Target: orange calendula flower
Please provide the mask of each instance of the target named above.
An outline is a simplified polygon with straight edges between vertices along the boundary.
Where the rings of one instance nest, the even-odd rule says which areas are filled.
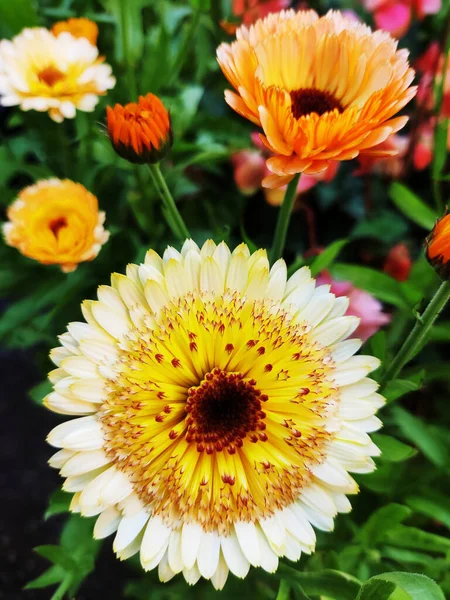
[[[107,106],[107,125],[108,133],[115,151],[122,157],[131,162],[142,164],[159,162],[166,155],[173,143],[173,139],[170,115],[161,100],[153,94],[149,93],[145,96],[140,96],[137,103],[133,102],[125,105],[116,104],[113,108]]]
[[[22,254],[43,264],[59,264],[63,272],[70,272],[76,269],[80,262],[93,260],[98,254],[102,245],[109,239],[109,232],[104,229],[105,212],[99,212],[97,198],[82,185],[69,180],[50,179],[39,182],[22,190],[17,198],[8,209],[7,214],[9,221],[2,226],[6,244],[17,248]]]
[[[450,215],[447,211],[440,220],[438,220],[426,241],[426,256],[429,262],[443,279],[448,279],[450,275]]]
[[[225,99],[234,110],[262,128],[261,141],[276,155],[267,160],[267,165],[272,174],[264,179],[263,186],[276,188],[286,184],[299,172],[317,173],[325,170],[331,160],[350,160],[361,154],[383,156],[383,150],[373,148],[405,125],[407,117],[394,117],[417,92],[411,85],[415,72],[409,67],[407,50],[397,50],[397,42],[387,33],[380,31],[373,32],[365,25],[346,18],[338,12],[332,11],[320,18],[313,10],[296,12],[289,10],[272,14],[249,27],[241,26],[236,33],[237,40],[231,44],[222,43],[217,52],[218,61],[225,75],[237,92],[225,91]]]
[[[65,21],[59,21],[53,25],[51,31],[56,36],[64,32],[69,32],[74,38],[86,38],[91,44],[96,45],[99,31],[96,23],[86,18],[71,18]]]

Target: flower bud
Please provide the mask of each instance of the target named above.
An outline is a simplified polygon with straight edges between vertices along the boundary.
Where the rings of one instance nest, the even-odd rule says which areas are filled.
[[[65,21],[59,21],[53,25],[51,31],[56,36],[64,32],[69,32],[74,38],[86,38],[92,45],[96,46],[99,31],[96,23],[86,18],[71,18]]]
[[[429,262],[435,269],[442,279],[450,279],[450,215],[447,211],[436,223],[432,231],[426,239],[425,246],[426,257]]]
[[[133,163],[141,164],[150,163],[156,163],[162,160],[168,152],[173,142],[173,138],[170,115],[160,99],[149,92],[146,96],[140,96],[137,103],[129,103],[125,105],[116,104],[113,108],[107,106],[107,128],[110,139],[115,151],[123,158]]]

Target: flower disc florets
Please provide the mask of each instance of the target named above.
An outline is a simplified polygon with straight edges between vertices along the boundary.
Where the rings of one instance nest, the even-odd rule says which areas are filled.
[[[50,461],[67,478],[63,488],[75,493],[71,509],[86,515],[99,515],[94,534],[102,538],[117,530],[113,548],[122,560],[139,551],[143,569],[159,568],[160,579],[166,581],[181,571],[190,584],[204,576],[217,588],[223,587],[229,571],[244,578],[251,564],[274,572],[282,555],[297,561],[301,552],[312,553],[315,543],[314,527],[331,531],[335,514],[351,510],[346,496],[359,490],[348,472],[367,473],[375,468],[371,457],[379,453],[367,434],[381,426],[374,414],[384,401],[376,392],[377,384],[365,376],[379,364],[375,358],[354,355],[362,342],[347,338],[358,325],[358,318],[344,316],[349,301],[329,293],[329,286],[316,286],[307,268],[300,269],[288,281],[285,261],[277,261],[270,270],[265,250],[251,254],[245,244],[238,246],[232,254],[226,245],[207,242],[201,249],[188,240],[180,253],[170,247],[161,258],[150,250],[143,265],[129,265],[126,276],[113,274],[111,287],[100,286],[97,301],[82,304],[87,323],[71,323],[51,357],[59,367],[49,375],[55,389],[44,401],[51,410],[81,417],[59,425],[49,435],[49,443],[61,449]]]

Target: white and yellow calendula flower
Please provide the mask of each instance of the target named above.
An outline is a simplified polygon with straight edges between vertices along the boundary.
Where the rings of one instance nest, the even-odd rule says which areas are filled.
[[[92,112],[99,101],[99,97],[115,86],[115,82],[110,65],[104,63],[103,58],[99,56],[98,48],[83,37],[76,37],[67,31],[57,35],[44,28],[26,28],[17,36],[11,40],[0,40],[0,106],[19,106],[23,111],[32,110],[47,112],[54,121],[60,122],[65,118],[74,118],[77,110]]]
[[[127,275],[113,274],[111,286],[99,286],[98,301],[85,301],[82,308],[87,323],[73,322],[50,355],[58,368],[49,374],[55,390],[44,401],[54,411],[78,417],[55,427],[48,437],[50,444],[61,449],[49,461],[65,477],[64,490],[75,493],[70,509],[87,516],[99,515],[94,533],[99,539],[116,532],[113,549],[121,560],[138,552],[145,571],[158,567],[161,580],[166,581],[181,571],[190,585],[203,576],[219,589],[224,585],[229,571],[243,579],[252,565],[274,572],[282,555],[297,561],[302,552],[310,554],[315,548],[315,528],[330,532],[335,514],[352,509],[346,495],[357,493],[358,487],[348,472],[366,473],[375,469],[372,457],[380,453],[367,434],[381,425],[374,414],[384,401],[367,374],[378,366],[376,358],[354,355],[362,342],[348,338],[358,325],[358,318],[345,315],[348,304],[346,297],[335,298],[326,285],[317,287],[306,266],[287,279],[286,265],[281,259],[270,268],[265,249],[252,254],[244,243],[231,252],[225,243],[206,242],[201,249],[188,239],[180,252],[168,247],[162,258],[150,249],[143,265],[129,265]]]

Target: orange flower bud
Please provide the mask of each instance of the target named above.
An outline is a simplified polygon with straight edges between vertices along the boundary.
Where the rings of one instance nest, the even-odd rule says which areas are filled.
[[[129,103],[124,106],[117,104],[112,108],[107,106],[107,126],[109,137],[116,152],[123,158],[133,163],[143,164],[148,163],[156,163],[163,159],[172,145],[173,138],[170,115],[160,99],[149,92],[146,96],[140,96],[137,103]]]
[[[98,35],[98,27],[96,23],[86,18],[71,18],[65,21],[59,21],[53,25],[51,31],[56,36],[64,32],[70,33],[73,37],[80,38],[86,38],[92,45],[96,46]]]
[[[45,264],[58,264],[65,273],[75,270],[80,262],[93,260],[109,237],[109,232],[102,228],[106,213],[98,211],[98,199],[82,185],[69,180],[49,179],[41,181],[22,190],[17,198],[9,207],[7,213],[9,221],[3,225],[3,233],[7,244],[16,248],[24,255]]]
[[[450,214],[446,211],[442,218],[438,220],[430,234],[426,240],[426,255],[427,259],[441,277],[443,279],[449,279],[450,275]]]

